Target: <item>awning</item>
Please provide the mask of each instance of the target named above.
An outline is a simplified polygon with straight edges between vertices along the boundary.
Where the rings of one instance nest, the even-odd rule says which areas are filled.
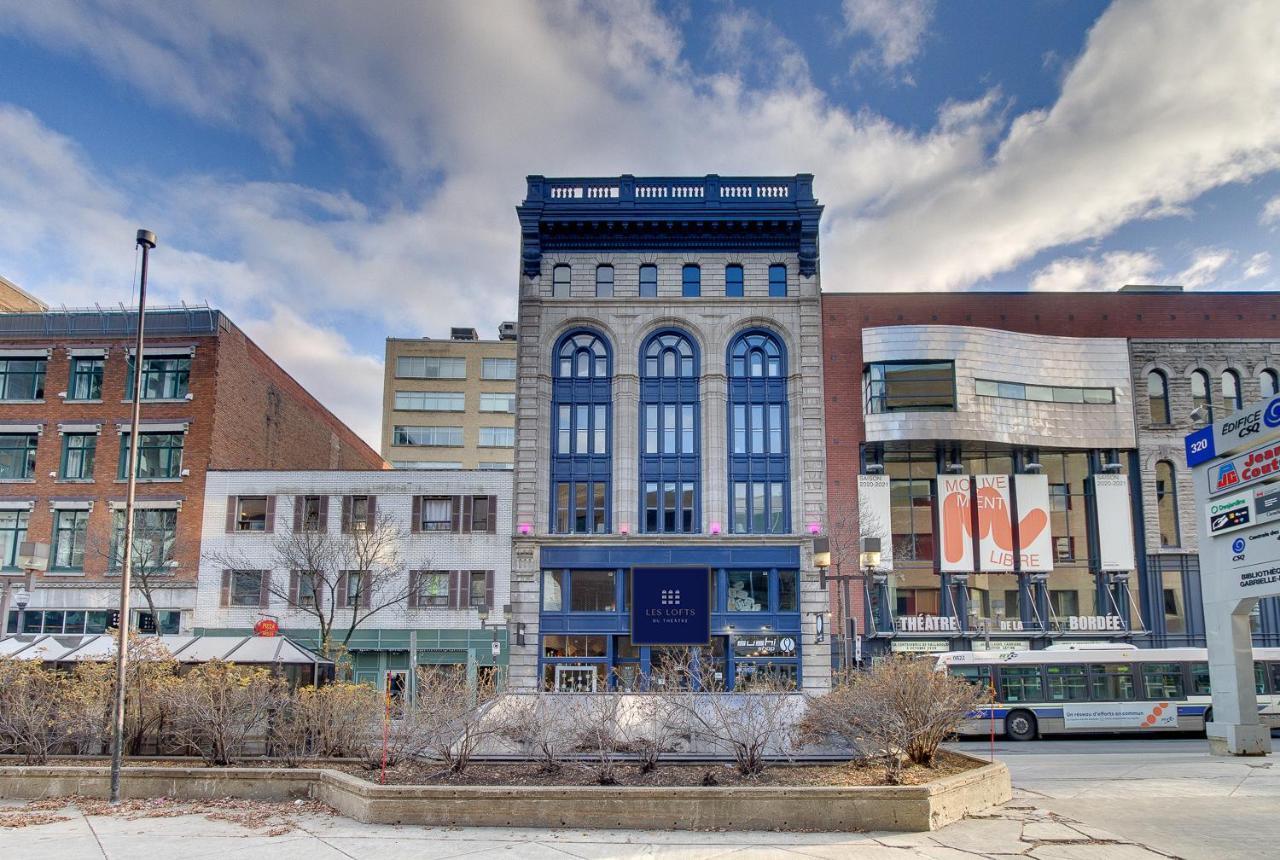
[[[179,663],[198,663],[220,660],[234,663],[267,665],[271,664],[300,665],[329,664],[333,662],[285,637],[183,636],[159,636],[159,641]],[[115,659],[115,636],[108,634],[77,636],[15,635],[0,640],[0,657],[56,663],[79,661],[102,662]]]

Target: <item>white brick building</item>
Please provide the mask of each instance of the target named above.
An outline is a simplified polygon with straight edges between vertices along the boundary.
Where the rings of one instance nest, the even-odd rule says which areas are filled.
[[[510,603],[509,570],[511,555],[511,479],[509,473],[459,470],[390,471],[209,472],[202,530],[202,555],[194,625],[197,633],[247,633],[263,618],[277,620],[282,633],[316,645],[318,623],[309,611],[297,608],[299,577],[283,567],[280,543],[301,527],[341,538],[362,524],[383,524],[393,529],[402,576],[392,576],[369,595],[358,595],[359,587],[315,588],[321,601],[336,600],[340,607],[363,600],[369,609],[394,599],[357,627],[347,643],[354,679],[380,683],[388,671],[409,675],[412,665],[457,664],[475,670],[507,664],[507,631],[502,612]],[[336,613],[334,640],[342,642],[350,625],[346,613]]]

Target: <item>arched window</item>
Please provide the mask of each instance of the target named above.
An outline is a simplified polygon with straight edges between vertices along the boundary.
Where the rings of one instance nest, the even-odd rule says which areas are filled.
[[[612,297],[614,292],[614,266],[605,264],[597,266],[596,273],[596,297]]]
[[[1208,424],[1213,423],[1213,412],[1210,388],[1209,376],[1206,371],[1198,369],[1192,372],[1190,379],[1193,410],[1203,407],[1203,423]]]
[[[1179,524],[1175,474],[1173,465],[1170,461],[1161,460],[1156,463],[1156,495],[1161,547],[1180,547],[1180,528]]]
[[[1243,408],[1240,379],[1236,371],[1227,368],[1222,374],[1220,378],[1225,408],[1229,411],[1238,411]]]
[[[570,294],[570,281],[571,269],[569,265],[556,265],[553,269],[553,297],[558,298],[568,298]]]
[[[1275,370],[1269,368],[1265,368],[1259,372],[1259,380],[1261,395],[1263,397],[1270,397],[1280,394],[1280,377]]]
[[[788,410],[785,371],[785,353],[779,341],[772,333],[762,330],[752,330],[738,335],[728,347],[729,383],[728,437],[730,441],[729,476],[731,501],[730,530],[736,533],[786,533],[790,531],[790,506]]]
[[[1150,419],[1153,423],[1162,424],[1170,424],[1170,417],[1167,387],[1167,379],[1164,373],[1158,370],[1151,370],[1147,376],[1147,390],[1149,402]]]
[[[640,520],[644,533],[691,533],[700,531],[699,503],[700,497],[700,436],[698,355],[688,336],[681,331],[668,330],[655,333],[645,340],[641,350],[640,413]]]
[[[578,331],[564,335],[557,343],[553,359],[553,429],[551,447],[551,530],[556,533],[604,533],[610,529],[611,429],[611,354],[602,336],[590,331]]]

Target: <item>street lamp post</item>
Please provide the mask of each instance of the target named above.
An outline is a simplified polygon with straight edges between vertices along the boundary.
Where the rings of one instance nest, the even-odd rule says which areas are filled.
[[[136,235],[136,245],[142,248],[141,271],[136,339],[133,373],[133,396],[127,464],[127,486],[119,603],[119,621],[111,746],[110,804],[120,803],[120,792],[126,693],[126,677],[130,615],[131,572],[133,561],[134,513],[139,435],[144,339],[146,291],[150,250],[155,248],[157,243],[155,233],[140,228]]]

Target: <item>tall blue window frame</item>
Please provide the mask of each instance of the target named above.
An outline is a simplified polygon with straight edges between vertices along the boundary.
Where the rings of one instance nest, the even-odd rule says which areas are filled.
[[[558,340],[552,357],[553,395],[552,409],[550,530],[554,533],[606,533],[611,530],[612,355],[604,336],[590,330],[577,330],[566,334]]]
[[[773,264],[769,266],[768,274],[769,278],[769,297],[787,297],[787,268],[785,264]]]
[[[691,338],[685,332],[670,329],[656,332],[645,340],[640,351],[639,468],[639,529],[646,533],[700,533],[700,439],[699,354]]]
[[[682,269],[682,297],[699,297],[701,294],[701,272],[700,267],[696,264],[685,264]]]
[[[729,377],[728,439],[729,445],[730,531],[734,533],[789,533],[791,529],[790,505],[789,446],[790,442],[785,349],[777,336],[766,329],[752,329],[739,334],[730,343],[727,353]]]
[[[725,269],[725,293],[726,297],[744,297],[744,278],[742,265],[738,264],[728,264]]]

